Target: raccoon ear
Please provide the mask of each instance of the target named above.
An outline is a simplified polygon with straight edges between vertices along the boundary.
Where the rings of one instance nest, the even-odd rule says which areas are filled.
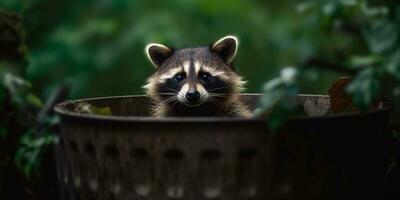
[[[235,36],[229,35],[220,39],[211,45],[211,51],[215,53],[221,57],[225,63],[230,64],[233,60],[236,54],[238,47],[238,38]]]
[[[153,43],[149,43],[151,44],[146,45],[145,49],[145,53],[150,61],[155,67],[159,67],[172,55],[174,51],[173,49],[168,47],[161,44]]]

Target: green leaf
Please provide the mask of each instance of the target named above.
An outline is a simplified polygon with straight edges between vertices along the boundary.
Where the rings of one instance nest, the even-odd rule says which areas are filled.
[[[316,3],[315,2],[307,1],[303,1],[301,2],[296,5],[296,11],[300,13],[304,13],[310,10],[314,7],[315,7]]]
[[[394,77],[399,81],[400,81],[400,50],[398,50],[389,58],[389,62],[385,66],[388,73]]]
[[[47,125],[52,126],[58,124],[60,120],[58,115],[52,115],[50,116],[46,116],[44,119],[44,121]]]
[[[17,165],[22,171],[25,176],[28,180],[32,177],[33,173],[37,173],[37,171],[40,165],[40,159],[41,149],[36,148],[36,149],[29,148],[25,147],[22,147],[17,150],[15,157],[15,160],[17,164]]]
[[[280,127],[286,123],[290,116],[294,115],[296,109],[296,105],[294,99],[299,90],[297,84],[297,70],[292,67],[288,67],[281,70],[280,76],[264,84],[263,91],[264,95],[261,97],[260,104],[260,108],[256,110],[255,115],[258,116],[262,116],[266,114],[266,113],[270,113],[267,120],[269,127],[273,132],[277,131]]]
[[[370,7],[368,6],[366,1],[361,1],[361,11],[364,16],[371,18],[386,16],[388,15],[389,11],[389,9],[385,6],[379,6],[381,7],[376,6]]]
[[[43,103],[40,98],[39,98],[35,95],[31,93],[29,93],[26,97],[26,101],[30,104],[38,108],[42,108],[43,107]]]
[[[382,57],[375,55],[371,55],[361,56],[353,55],[355,56],[351,56],[350,59],[349,63],[350,65],[355,67],[366,66],[370,66],[377,63],[382,61]]]
[[[14,101],[19,104],[24,104],[24,97],[26,93],[26,91],[30,89],[31,87],[31,83],[20,77],[14,75],[14,74],[6,72],[4,75],[4,79],[3,82],[5,87],[9,92],[13,100]]]
[[[328,2],[324,4],[323,4],[322,8],[322,12],[324,15],[332,17],[332,16],[338,12],[339,6],[337,2],[333,1],[332,2]]]
[[[397,39],[398,41],[399,28],[396,24],[386,19],[378,19],[380,20],[373,21],[370,26],[363,29],[363,34],[366,40],[370,50],[375,53],[381,53],[388,50],[392,48],[396,45]]]
[[[377,97],[379,93],[380,84],[379,77],[379,72],[377,72],[374,68],[370,67],[363,70],[359,73],[357,75],[354,79],[349,85],[346,89],[346,92],[350,94],[352,96],[353,102],[356,106],[362,110],[366,110],[369,106]]]
[[[58,141],[56,135],[52,133],[48,132],[44,132],[39,134],[34,133],[38,130],[33,129],[29,129],[28,131],[24,133],[20,139],[20,145],[15,155],[15,161],[17,165],[21,170],[26,177],[26,178],[30,179],[33,174],[37,173],[40,166],[42,154],[50,147]],[[34,135],[41,135],[38,137]]]

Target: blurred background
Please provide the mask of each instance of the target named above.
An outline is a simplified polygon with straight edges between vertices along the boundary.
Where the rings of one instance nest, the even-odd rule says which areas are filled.
[[[299,71],[300,93],[327,94],[332,83],[342,76],[355,77],[350,91],[356,104],[367,106],[381,94],[390,95],[400,105],[400,6],[397,0],[279,0],[167,0],[163,1],[149,0],[70,0],[66,1],[44,0],[0,0],[0,180],[0,199],[22,199],[54,199],[57,192],[54,182],[55,173],[51,153],[47,158],[45,148],[57,142],[57,118],[52,112],[52,107],[59,97],[71,99],[115,95],[143,94],[142,86],[154,69],[144,55],[143,48],[148,42],[157,42],[178,48],[208,44],[227,34],[237,35],[241,40],[235,64],[239,72],[248,81],[247,92],[262,92],[264,83],[280,75],[280,69],[291,65]]]
[[[336,27],[339,31],[331,31],[331,22],[339,26],[343,21],[335,19],[336,15],[345,16],[358,14],[352,8],[360,1],[299,1],[287,0],[275,1],[239,0],[235,1],[225,0],[170,0],[166,1],[144,0],[93,0],[83,1],[75,0],[65,1],[37,0],[27,1],[1,0],[0,7],[20,14],[23,19],[24,44],[26,48],[25,58],[28,63],[25,67],[26,79],[32,83],[34,92],[44,99],[48,97],[54,87],[62,83],[71,84],[71,98],[134,94],[143,94],[141,87],[153,70],[143,53],[144,45],[149,42],[157,42],[173,46],[178,48],[182,47],[208,44],[227,34],[236,34],[240,39],[240,46],[236,61],[236,65],[242,75],[249,81],[248,92],[260,92],[262,84],[278,74],[280,68],[287,66],[299,66],[305,64],[310,58],[331,60],[352,53],[364,54],[369,50],[359,36],[341,27]],[[305,74],[307,82],[302,92],[325,94],[334,80],[350,71],[325,68],[308,68]],[[376,1],[376,3],[383,4],[391,1]]]

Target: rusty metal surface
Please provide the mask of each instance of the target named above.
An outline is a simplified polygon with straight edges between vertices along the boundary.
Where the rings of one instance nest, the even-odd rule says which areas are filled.
[[[143,96],[131,96],[80,100],[99,106],[108,106],[116,116],[96,116],[73,113],[74,104],[81,101],[67,102],[59,105],[56,110],[61,116],[61,136],[59,148],[59,179],[63,199],[194,199],[273,199],[324,199],[371,198],[379,196],[384,174],[383,156],[384,151],[383,142],[387,128],[388,112],[386,108],[362,115],[356,114],[325,116],[329,107],[329,100],[328,96],[312,95],[300,95],[297,100],[312,117],[293,119],[278,133],[270,134],[265,121],[261,119],[205,118],[170,118],[156,119],[145,116],[148,102]],[[259,95],[248,95],[243,97],[255,108]]]

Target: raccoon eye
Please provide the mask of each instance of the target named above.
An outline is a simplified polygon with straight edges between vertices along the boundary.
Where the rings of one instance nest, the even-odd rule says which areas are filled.
[[[211,79],[212,81],[212,76],[208,73],[200,73],[199,77],[200,75],[200,79],[201,79],[206,82],[210,81]]]
[[[177,74],[179,75],[176,75],[174,79],[175,79],[176,82],[180,82],[184,80],[185,78],[186,77],[182,74]]]

